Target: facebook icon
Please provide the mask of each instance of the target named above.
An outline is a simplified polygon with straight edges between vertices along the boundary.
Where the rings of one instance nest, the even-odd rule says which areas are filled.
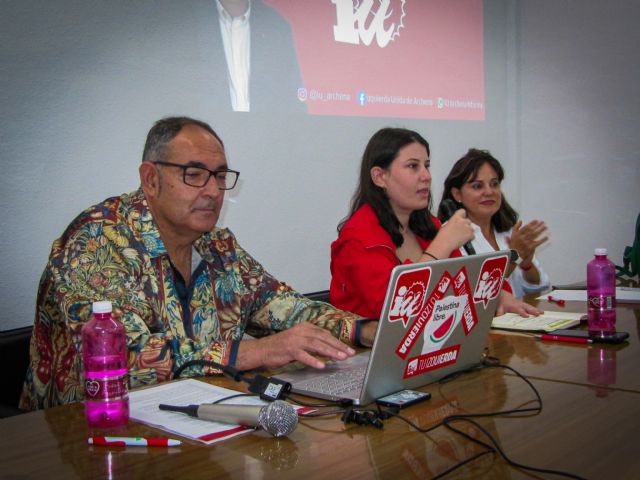
[[[364,91],[360,91],[357,95],[357,101],[359,105],[363,106],[365,105],[367,100],[367,96],[365,92]]]

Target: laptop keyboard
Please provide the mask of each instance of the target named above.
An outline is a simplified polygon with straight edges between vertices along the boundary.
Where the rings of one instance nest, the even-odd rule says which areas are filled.
[[[335,396],[356,390],[361,389],[363,384],[366,371],[366,365],[346,369],[339,370],[333,373],[312,378],[296,384],[296,388]]]

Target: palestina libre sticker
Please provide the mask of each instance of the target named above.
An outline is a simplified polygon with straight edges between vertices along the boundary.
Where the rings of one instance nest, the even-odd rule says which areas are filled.
[[[432,352],[440,349],[458,325],[463,316],[463,314],[468,302],[468,298],[465,294],[460,296],[449,296],[437,301],[434,306],[432,317],[424,329],[424,341],[422,350],[422,354]]]

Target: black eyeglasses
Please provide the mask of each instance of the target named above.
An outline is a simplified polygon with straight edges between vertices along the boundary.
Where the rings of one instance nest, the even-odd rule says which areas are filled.
[[[211,177],[214,177],[217,185],[220,190],[230,190],[234,188],[237,182],[240,172],[228,169],[223,169],[212,171],[205,168],[189,165],[185,165],[161,161],[156,161],[155,164],[177,167],[183,169],[183,182],[187,185],[195,187],[204,187],[208,182]]]

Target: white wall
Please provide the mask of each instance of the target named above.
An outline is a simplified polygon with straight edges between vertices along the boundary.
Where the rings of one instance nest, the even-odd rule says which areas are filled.
[[[485,1],[486,122],[446,122],[294,116],[278,122],[270,115],[225,114],[207,97],[208,77],[221,71],[208,55],[207,42],[214,18],[211,1],[50,0],[3,1],[0,19],[0,151],[3,170],[0,179],[0,261],[4,271],[0,278],[0,330],[32,324],[37,284],[52,242],[75,215],[87,206],[137,187],[137,168],[146,132],[154,121],[166,115],[185,114],[209,121],[224,139],[231,164],[242,172],[240,186],[230,195],[221,220],[235,232],[242,244],[274,274],[304,292],[328,288],[329,245],[354,189],[360,154],[372,132],[385,125],[401,125],[421,131],[432,145],[435,200],[439,199],[441,183],[453,162],[471,146],[491,149],[507,169],[506,194],[525,219],[541,216],[551,225],[553,242],[542,253],[543,262],[555,282],[582,280],[586,260],[594,245],[608,246],[618,262],[624,245],[631,243],[639,196],[638,137],[631,132],[638,115],[637,83],[640,78],[634,48],[639,38],[632,24],[640,9],[625,2],[567,1],[523,2],[496,0]]]
[[[623,249],[633,241],[636,217],[640,212],[640,136],[637,131],[640,115],[640,64],[638,50],[640,31],[637,27],[637,19],[640,15],[640,2],[617,0],[611,1],[547,0],[521,3],[518,25],[518,154],[520,169],[520,212],[525,218],[542,217],[550,226],[552,241],[540,254],[544,266],[555,283],[585,280],[587,263],[596,247],[607,247],[614,262],[621,266]]]

